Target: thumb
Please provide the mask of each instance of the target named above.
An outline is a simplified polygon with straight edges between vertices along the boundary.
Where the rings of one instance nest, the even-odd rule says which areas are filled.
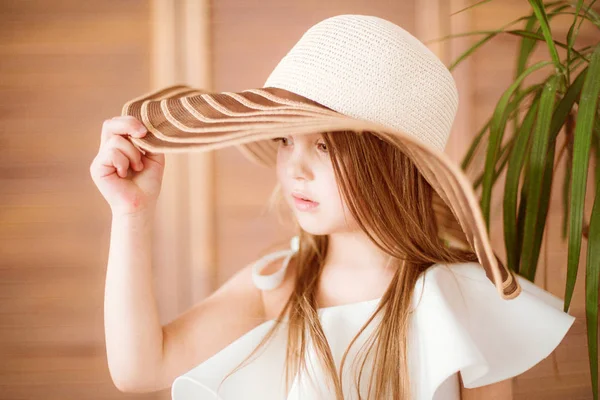
[[[147,151],[146,151],[144,156],[151,160],[156,162],[164,167],[165,165],[165,155],[162,153],[154,153]]]
[[[145,157],[146,158],[153,161],[158,163],[159,164],[164,167],[165,165],[165,157],[163,153],[154,153],[149,151],[142,148],[136,143],[132,140],[130,138],[130,140],[136,149],[138,149],[142,154],[142,161]]]

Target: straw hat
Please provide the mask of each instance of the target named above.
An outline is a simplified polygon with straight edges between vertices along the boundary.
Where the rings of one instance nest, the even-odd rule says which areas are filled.
[[[272,71],[263,87],[234,92],[213,93],[184,85],[173,85],[146,94],[123,105],[122,114],[137,117],[149,131],[144,138],[129,138],[141,152],[171,153],[207,151],[235,145],[252,161],[271,167],[276,164],[277,144],[272,139],[279,136],[341,131],[369,131],[394,144],[410,158],[460,225],[465,238],[476,253],[490,280],[504,299],[511,299],[519,295],[521,288],[512,271],[499,263],[492,249],[480,208],[469,181],[460,168],[444,152],[458,106],[458,94],[452,75],[442,62],[421,42],[401,27],[379,17],[363,15],[338,15],[324,20],[309,28]]]

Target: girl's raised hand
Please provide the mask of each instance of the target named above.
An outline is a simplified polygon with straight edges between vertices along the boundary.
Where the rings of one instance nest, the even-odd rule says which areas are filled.
[[[100,148],[90,167],[91,177],[101,193],[108,203],[114,215],[128,215],[151,209],[155,206],[161,187],[165,164],[165,158],[163,154],[146,153],[145,155],[138,150],[126,136],[139,137],[145,136],[147,131],[143,124],[136,118],[129,116],[118,116],[104,121],[102,128]]]

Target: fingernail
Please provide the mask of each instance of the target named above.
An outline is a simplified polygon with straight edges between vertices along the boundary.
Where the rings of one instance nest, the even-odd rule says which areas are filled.
[[[146,131],[148,130],[144,127],[141,127],[137,129],[137,132],[141,134],[148,132]]]

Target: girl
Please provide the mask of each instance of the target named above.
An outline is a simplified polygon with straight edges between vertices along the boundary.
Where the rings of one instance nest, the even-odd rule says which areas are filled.
[[[309,30],[272,73],[263,90],[208,95],[179,84],[127,102],[121,116],[104,122],[100,150],[91,167],[92,177],[113,211],[105,306],[107,352],[111,377],[122,391],[155,391],[172,385],[172,399],[372,399],[457,400],[462,389],[489,385],[525,372],[554,350],[575,320],[561,310],[562,300],[490,261],[487,239],[481,229],[481,214],[471,206],[472,194],[466,185],[448,185],[463,178],[444,161],[443,150],[457,106],[450,74],[425,46],[401,28],[377,17],[346,15],[329,18]],[[297,229],[287,248],[271,253],[247,265],[210,296],[164,327],[159,325],[151,288],[150,245],[151,220],[161,183],[165,160],[161,152],[206,150],[236,144],[250,159],[275,166],[278,183],[275,199],[289,210]],[[442,196],[461,223],[476,251],[449,246],[441,237],[433,206],[434,196]]]

